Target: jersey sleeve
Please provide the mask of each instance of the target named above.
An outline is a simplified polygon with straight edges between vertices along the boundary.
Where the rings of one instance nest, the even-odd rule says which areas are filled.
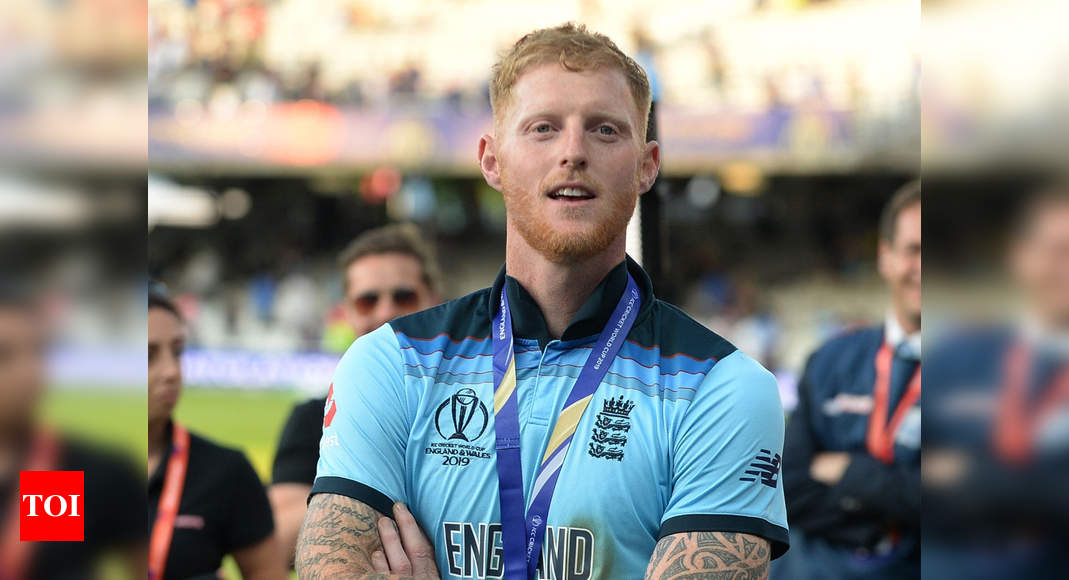
[[[314,399],[299,404],[294,407],[282,431],[272,469],[272,482],[276,484],[281,483],[298,483],[310,485],[314,482],[319,454],[319,444],[322,433],[324,399]]]
[[[778,479],[784,435],[784,418],[776,381],[773,375],[741,352],[736,351],[717,362],[707,375],[694,398],[675,428],[672,461],[672,485],[667,508],[661,523],[660,538],[675,533],[706,531],[749,533],[767,539],[772,547],[772,558],[778,557],[786,551],[789,543],[783,489]]]
[[[311,494],[336,493],[358,500],[389,516],[394,502],[406,501],[404,471],[405,454],[411,423],[404,394],[403,365],[399,345],[391,327],[387,324],[357,340],[343,356],[336,369],[324,411],[323,431],[316,477]]]

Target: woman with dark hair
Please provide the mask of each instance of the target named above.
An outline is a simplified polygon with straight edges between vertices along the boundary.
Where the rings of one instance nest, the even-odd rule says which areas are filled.
[[[225,554],[233,555],[245,579],[273,580],[285,578],[286,574],[277,547],[270,507],[261,481],[244,455],[239,451],[222,447],[190,432],[171,418],[182,389],[181,358],[186,338],[184,323],[176,305],[160,293],[150,292],[148,300],[148,505],[151,534],[149,560],[149,580],[188,578],[215,578]]]

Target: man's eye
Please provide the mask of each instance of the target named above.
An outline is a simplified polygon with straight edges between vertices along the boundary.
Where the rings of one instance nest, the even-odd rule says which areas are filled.
[[[542,123],[534,127],[534,131],[538,133],[548,133],[552,128],[546,123]]]
[[[612,136],[617,134],[617,131],[613,127],[606,125],[602,125],[598,127],[599,134],[607,136]]]

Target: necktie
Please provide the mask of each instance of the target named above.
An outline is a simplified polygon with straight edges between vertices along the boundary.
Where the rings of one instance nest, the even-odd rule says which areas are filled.
[[[888,420],[890,419],[902,398],[910,381],[920,364],[919,353],[915,353],[907,341],[902,341],[895,349],[892,364],[889,389]]]
[[[1055,379],[1067,363],[1063,356],[1054,350],[1040,348],[1036,355],[1029,370],[1030,379],[1028,385],[1027,400],[1030,407],[1037,405],[1048,389],[1053,388]]]

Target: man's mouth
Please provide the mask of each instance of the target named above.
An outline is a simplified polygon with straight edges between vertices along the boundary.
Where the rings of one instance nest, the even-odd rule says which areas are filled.
[[[564,186],[551,191],[548,195],[551,199],[569,201],[580,201],[592,199],[596,197],[592,192],[581,186]]]

